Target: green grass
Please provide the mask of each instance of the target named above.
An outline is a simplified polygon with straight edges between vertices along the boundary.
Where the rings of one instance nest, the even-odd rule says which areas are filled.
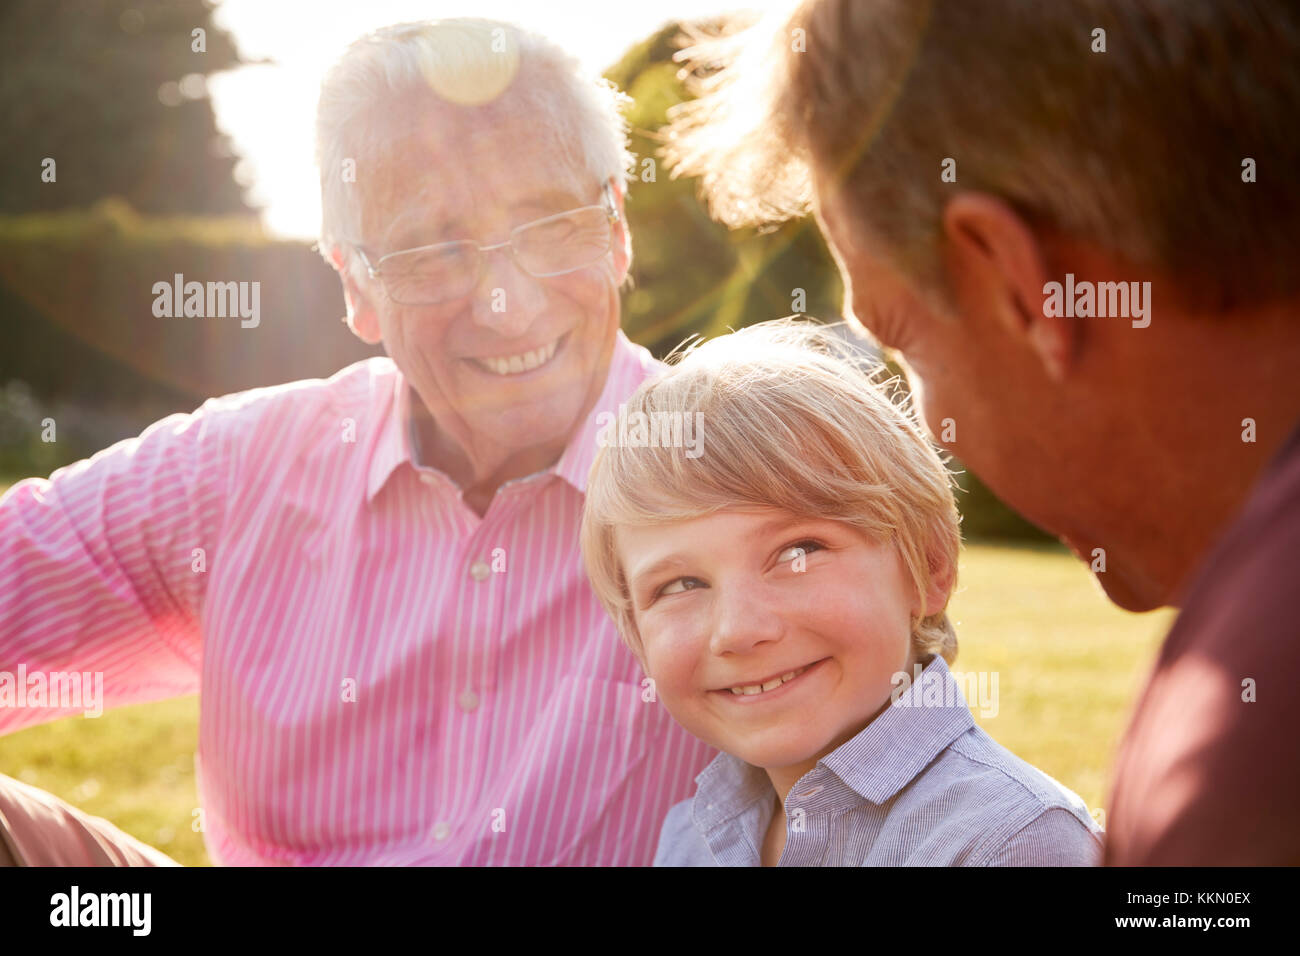
[[[983,717],[977,707],[974,718],[994,739],[1079,794],[1091,808],[1104,810],[1115,751],[1149,668],[1175,615],[1168,609],[1141,615],[1124,612],[1111,605],[1084,565],[1058,546],[974,546],[967,548],[960,565],[959,588],[949,609],[959,637],[959,653],[952,670],[998,672],[997,716]]]
[[[998,673],[998,714],[975,719],[999,742],[1075,791],[1093,808],[1101,807],[1108,792],[1113,751],[1126,725],[1131,704],[1173,614],[1130,615],[1110,606],[1082,564],[1057,547],[973,545],[963,555],[960,586],[950,609],[962,646],[953,670]],[[96,719],[71,718],[10,734],[0,745],[0,771],[50,791],[90,813],[105,818],[185,864],[208,864],[201,834],[192,830],[193,810],[198,806],[193,759],[197,738],[197,697],[120,709]]]

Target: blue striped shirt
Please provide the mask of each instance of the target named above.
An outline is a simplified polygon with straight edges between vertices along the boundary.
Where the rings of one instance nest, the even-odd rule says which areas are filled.
[[[941,656],[934,656],[918,680],[859,733],[825,757],[793,786],[786,800],[786,839],[780,866],[1088,866],[1100,864],[1103,834],[1080,797],[998,744],[974,722],[962,692]],[[722,752],[698,775],[696,795],[673,806],[662,825],[654,866],[759,866],[764,834],[780,803],[765,771]]]

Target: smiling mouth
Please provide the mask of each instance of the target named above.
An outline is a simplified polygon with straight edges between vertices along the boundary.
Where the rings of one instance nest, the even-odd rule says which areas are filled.
[[[734,696],[759,696],[770,692],[779,688],[795,679],[822,662],[823,659],[772,678],[764,682],[759,683],[735,685],[729,688],[723,688],[715,693],[729,693]]]
[[[568,332],[548,344],[524,353],[514,355],[475,357],[468,359],[484,371],[500,376],[511,376],[531,371],[550,363]]]

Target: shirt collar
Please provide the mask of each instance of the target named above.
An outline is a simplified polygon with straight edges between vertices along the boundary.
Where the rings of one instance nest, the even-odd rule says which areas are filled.
[[[399,465],[405,462],[414,465],[409,427],[410,390],[403,375],[395,366],[390,392],[385,399],[381,411],[381,426],[379,439],[371,459],[367,483],[367,503],[373,499]]]
[[[957,738],[975,726],[962,690],[941,656],[935,655],[912,685],[854,737],[820,760],[808,778],[825,768],[858,797],[875,804],[885,803],[920,775],[931,762]],[[773,788],[765,771],[722,751],[696,778],[698,788],[691,810],[696,825],[703,833],[739,815],[758,800],[772,800]]]
[[[601,394],[581,426],[574,432],[557,462],[549,469],[581,493],[585,493],[589,473],[597,448],[596,435],[604,423],[600,420],[601,413],[615,413],[618,406],[658,365],[646,349],[631,342],[620,328],[616,334],[610,365]],[[391,393],[385,399],[380,437],[371,460],[367,484],[367,501],[372,500],[396,469],[404,463],[416,466],[413,454],[411,407],[413,393],[402,373],[395,367]]]

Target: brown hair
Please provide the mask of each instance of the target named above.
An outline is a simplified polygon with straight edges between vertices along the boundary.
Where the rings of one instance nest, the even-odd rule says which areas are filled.
[[[1156,269],[1242,305],[1300,291],[1300,270],[1294,269],[1300,213],[1300,5],[1279,0],[979,0],[807,0],[788,18],[701,43],[679,56],[693,65],[700,98],[675,109],[666,155],[678,174],[699,175],[715,216],[733,226],[775,221],[809,211],[811,168],[843,193],[862,236],[882,238],[891,262],[923,287],[944,290],[940,251],[943,206],[951,190],[975,190],[1001,197],[1035,228],[1096,242],[1128,262]],[[957,183],[941,181],[941,162],[955,159]],[[1243,181],[1245,159],[1254,159],[1258,182]],[[1094,51],[1102,29],[1106,52]]]

